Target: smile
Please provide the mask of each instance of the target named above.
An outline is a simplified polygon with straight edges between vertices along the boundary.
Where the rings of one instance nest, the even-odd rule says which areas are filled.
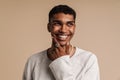
[[[66,40],[68,36],[69,35],[57,35],[57,38],[60,40]]]

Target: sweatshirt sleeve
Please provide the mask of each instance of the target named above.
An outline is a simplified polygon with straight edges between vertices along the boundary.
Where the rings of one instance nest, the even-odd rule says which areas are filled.
[[[22,80],[33,80],[32,75],[33,69],[33,65],[34,67],[33,63],[31,59],[28,59],[26,64],[25,65],[23,76]]]
[[[66,55],[67,56],[63,56],[53,61],[49,66],[56,80],[75,80],[72,68],[72,63],[70,61],[70,56]]]
[[[84,69],[81,74],[82,75],[82,79],[79,80],[100,80],[100,77],[98,63],[97,58],[94,54],[92,55],[91,55],[89,59],[84,68]]]
[[[78,73],[80,74],[75,75],[77,74],[73,73],[72,64],[70,60],[70,57],[68,56],[63,56],[53,61],[49,66],[56,80],[100,80],[99,75],[99,69],[98,65],[97,58],[95,55],[91,55],[86,63],[84,67],[83,67],[81,72]]]

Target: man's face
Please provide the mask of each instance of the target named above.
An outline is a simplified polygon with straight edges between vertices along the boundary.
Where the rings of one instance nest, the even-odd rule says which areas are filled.
[[[62,47],[63,46],[64,46],[68,43],[70,43],[70,41],[74,34],[75,30],[75,21],[73,15],[61,13],[57,13],[59,14],[55,14],[53,18],[50,23],[49,28],[49,29],[51,33],[52,37],[56,38],[56,39]]]

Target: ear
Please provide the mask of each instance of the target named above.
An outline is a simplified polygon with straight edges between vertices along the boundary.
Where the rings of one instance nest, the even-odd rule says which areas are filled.
[[[51,32],[51,26],[49,22],[47,25],[48,32]]]

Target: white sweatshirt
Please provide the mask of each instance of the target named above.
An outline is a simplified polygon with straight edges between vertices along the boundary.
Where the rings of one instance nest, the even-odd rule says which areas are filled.
[[[98,62],[96,56],[90,52],[83,50],[77,47],[76,46],[76,50],[74,55],[70,58],[70,56],[68,55],[60,57],[53,61],[49,60],[47,56],[47,50],[41,52],[33,55],[29,58],[26,64],[23,76],[23,80],[100,80],[99,77],[99,71]]]

